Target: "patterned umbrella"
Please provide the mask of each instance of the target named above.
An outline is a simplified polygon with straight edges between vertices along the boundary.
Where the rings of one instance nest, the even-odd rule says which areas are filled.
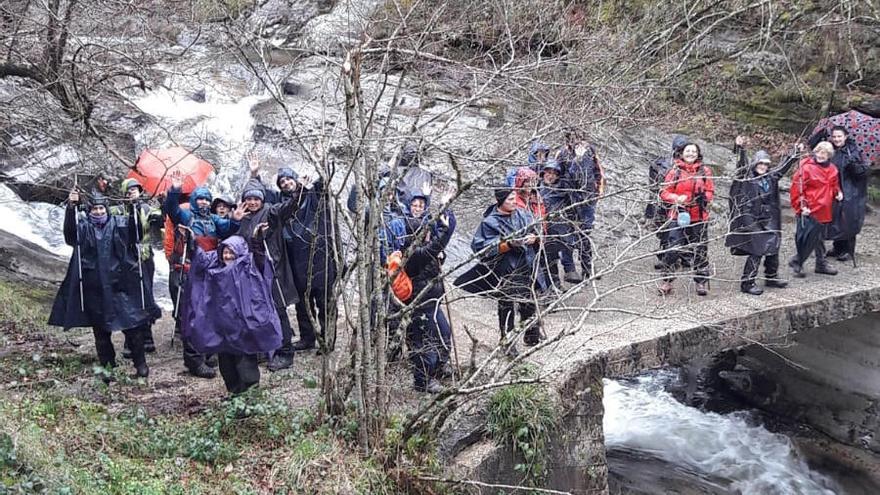
[[[137,161],[134,168],[129,172],[128,177],[138,180],[147,193],[154,196],[165,192],[171,185],[171,174],[179,171],[183,180],[183,192],[189,194],[197,187],[205,183],[214,170],[211,164],[195,155],[190,151],[181,147],[173,147],[165,149],[147,149],[142,152]]]
[[[822,119],[813,131],[813,135],[823,132],[829,135],[833,126],[839,125],[848,129],[850,137],[856,142],[866,158],[870,162],[876,167],[880,167],[880,118],[875,118],[855,110]]]

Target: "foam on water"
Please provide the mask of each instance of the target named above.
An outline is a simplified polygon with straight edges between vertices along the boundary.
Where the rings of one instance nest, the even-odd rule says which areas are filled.
[[[705,412],[682,404],[663,389],[664,374],[653,374],[641,377],[631,382],[605,381],[604,408],[604,428],[607,450],[617,447],[642,451],[676,465],[683,466],[720,478],[730,480],[730,489],[747,494],[811,494],[834,495],[835,482],[811,470],[787,437],[750,423],[745,413],[720,414]]]
[[[259,95],[249,95],[236,99],[208,94],[204,103],[193,101],[174,91],[164,88],[160,88],[132,101],[141,111],[154,117],[163,129],[173,128],[169,134],[174,143],[141,142],[144,147],[159,147],[176,143],[187,143],[196,142],[207,143],[217,151],[221,161],[218,175],[209,182],[213,190],[227,194],[232,193],[237,184],[234,184],[236,176],[241,173],[240,165],[252,145],[253,128],[255,121],[251,114],[251,108],[268,97]]]
[[[29,241],[53,253],[63,256],[69,256],[72,252],[72,248],[65,243],[62,230],[64,214],[64,209],[60,207],[46,203],[35,202],[25,203],[18,197],[16,193],[3,184],[0,185],[0,225],[1,229],[22,239]]]

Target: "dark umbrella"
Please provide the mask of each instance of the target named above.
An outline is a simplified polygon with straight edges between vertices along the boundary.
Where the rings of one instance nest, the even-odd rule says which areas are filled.
[[[875,118],[855,110],[821,119],[814,130],[813,135],[821,133],[830,134],[832,127],[837,126],[843,126],[848,130],[850,138],[854,140],[868,161],[876,167],[880,167],[880,118]]]

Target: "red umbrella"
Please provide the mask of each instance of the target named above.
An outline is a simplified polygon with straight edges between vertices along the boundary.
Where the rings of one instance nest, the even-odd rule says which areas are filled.
[[[146,192],[154,196],[165,192],[171,185],[171,179],[172,173],[179,172],[183,180],[183,193],[190,193],[197,187],[205,183],[214,170],[212,165],[183,147],[174,147],[165,149],[146,149],[140,155],[133,169],[129,172],[127,177],[138,180]]]
[[[814,135],[824,131],[829,134],[833,126],[837,125],[845,127],[848,131],[850,136],[858,145],[867,160],[876,166],[880,166],[880,118],[875,118],[855,110],[822,119],[813,131]]]

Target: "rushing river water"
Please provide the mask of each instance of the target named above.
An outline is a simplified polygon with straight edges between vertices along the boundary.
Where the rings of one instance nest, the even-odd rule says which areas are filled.
[[[660,371],[625,381],[605,381],[604,426],[613,493],[751,494],[778,495],[823,494],[831,495],[843,493],[835,481],[811,469],[787,436],[768,431],[747,412],[724,414],[705,412],[678,402],[665,388],[677,375],[671,371]]]

